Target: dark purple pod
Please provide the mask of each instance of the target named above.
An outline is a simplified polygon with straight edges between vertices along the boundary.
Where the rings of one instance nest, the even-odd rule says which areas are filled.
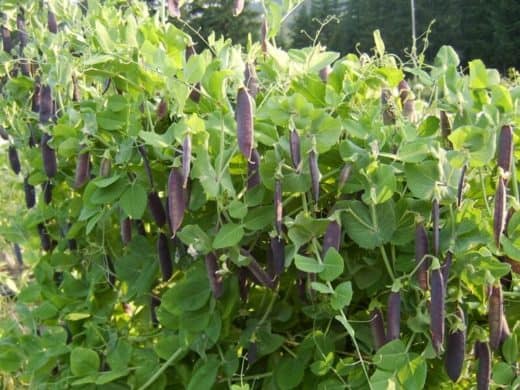
[[[54,33],[54,34],[58,32],[58,30],[56,16],[50,9],[48,12],[48,28],[49,32]]]
[[[193,102],[198,103],[199,103],[201,94],[200,92],[201,90],[201,86],[200,82],[197,82],[191,91],[189,97]]]
[[[28,41],[28,35],[26,31],[26,28],[24,16],[21,12],[17,16],[17,26],[20,42],[21,51],[27,45]]]
[[[399,94],[401,102],[403,109],[403,113],[405,117],[411,120],[414,118],[415,114],[414,100],[409,84],[403,79],[399,84],[398,88],[399,90]]]
[[[52,94],[50,86],[46,85],[40,87],[39,96],[39,120],[41,124],[48,124],[53,116],[54,109],[53,104]]]
[[[239,289],[239,294],[242,301],[245,302],[247,301],[249,290],[249,284],[248,273],[247,268],[243,267],[239,267],[237,272],[237,276]]]
[[[115,268],[110,256],[106,255],[105,257],[106,265],[106,274],[107,280],[110,286],[114,288],[116,281],[116,277]]]
[[[256,362],[257,358],[258,350],[256,341],[251,341],[248,346],[247,353],[247,358],[248,366],[250,366]]]
[[[501,128],[499,139],[497,165],[502,168],[505,173],[509,172],[511,168],[511,164],[513,152],[513,131],[512,126],[506,125]]]
[[[238,89],[236,109],[237,136],[239,148],[241,152],[247,160],[250,160],[253,144],[254,137],[253,116],[253,106],[249,94],[246,89],[246,88],[242,87]]]
[[[400,292],[396,292],[392,291],[389,295],[388,299],[387,310],[387,342],[394,340],[399,338],[400,332],[401,305],[401,299]]]
[[[275,225],[278,236],[282,236],[282,225],[283,213],[282,190],[282,184],[280,179],[275,179],[274,199],[275,217]]]
[[[170,17],[175,18],[179,18],[181,14],[180,11],[179,0],[168,0],[168,10]]]
[[[432,212],[433,234],[433,250],[434,256],[438,257],[440,250],[440,216],[439,203],[437,199],[434,199],[432,205]]]
[[[466,333],[466,326],[464,312],[460,307],[457,307],[456,315],[464,325],[464,329],[458,329],[448,334],[446,342],[446,352],[444,356],[444,362],[445,370],[449,378],[455,383],[459,378],[462,371],[465,355]]]
[[[309,163],[311,179],[312,187],[311,185],[312,190],[312,194],[315,202],[317,203],[319,199],[320,187],[320,174],[318,166],[318,157],[313,149],[309,154]]]
[[[183,188],[184,179],[182,175],[182,171],[178,168],[172,168],[169,176],[168,185],[168,210],[172,233],[175,235],[182,223],[184,216],[186,205],[187,196],[186,189]]]
[[[56,176],[57,172],[57,164],[55,150],[49,147],[48,143],[51,137],[48,133],[43,133],[41,140],[41,148],[42,158],[44,170],[46,174],[49,178]]]
[[[132,235],[132,222],[130,218],[126,216],[121,222],[120,226],[122,242],[125,246],[131,241]]]
[[[82,187],[87,183],[90,178],[90,155],[88,151],[84,152],[80,151],[79,155],[78,153],[76,168],[75,175],[74,187],[78,189]]]
[[[139,235],[146,237],[146,231],[144,223],[141,219],[134,220],[136,229]]]
[[[161,302],[161,298],[155,295],[151,295],[150,308],[150,316],[153,328],[154,327],[155,328],[159,326],[159,321],[157,315],[157,308],[160,306]]]
[[[246,267],[257,282],[267,288],[274,289],[276,285],[274,281],[269,275],[258,263],[248,251],[241,249],[240,251],[242,255],[250,258],[250,263]]]
[[[417,271],[417,280],[419,285],[421,289],[426,291],[428,288],[428,270],[431,262],[427,258],[423,260],[424,256],[428,254],[428,240],[427,233],[422,222],[416,223],[415,238],[415,258],[418,265],[422,261]]]
[[[452,252],[448,251],[446,254],[445,260],[441,267],[442,276],[443,276],[444,285],[445,291],[447,288],[448,280],[449,278],[450,270],[452,263]]]
[[[194,45],[190,44],[186,46],[185,53],[185,61],[187,62],[191,56],[197,54],[196,50]]]
[[[461,175],[459,179],[457,191],[457,207],[460,207],[462,200],[462,194],[464,185],[465,175],[467,168],[467,164],[463,165],[461,172]]]
[[[298,276],[296,280],[296,284],[299,298],[302,302],[306,302],[308,301],[307,296],[307,276],[306,272],[298,271]]]
[[[392,109],[391,105],[389,102],[392,95],[391,91],[388,89],[383,89],[381,93],[381,103],[383,110],[383,124],[386,125],[390,125],[395,124],[395,114]]]
[[[11,52],[13,46],[12,43],[11,33],[9,29],[4,26],[0,26],[1,31],[3,44],[3,48],[4,52],[9,53]]]
[[[375,350],[377,350],[383,346],[386,342],[386,338],[382,313],[380,309],[376,308],[371,312],[370,326]]]
[[[156,113],[158,119],[161,119],[165,117],[168,113],[168,105],[167,101],[163,98],[160,102],[157,108]]]
[[[267,18],[264,16],[261,27],[261,44],[263,54],[267,53],[268,39],[268,27]]]
[[[281,275],[285,269],[285,261],[284,242],[282,238],[278,237],[271,237],[270,244],[274,274],[277,276]]]
[[[103,87],[101,94],[103,95],[107,92],[111,85],[111,78],[107,78],[104,82]]]
[[[50,251],[52,248],[52,243],[51,238],[44,224],[43,223],[39,223],[37,227],[40,238],[41,246],[42,250],[46,251]]]
[[[70,239],[68,240],[67,241],[68,250],[73,251],[77,250],[77,243],[76,239]]]
[[[183,143],[182,154],[182,175],[184,179],[183,188],[187,188],[190,172],[191,167],[192,149],[191,135],[187,134],[184,139]]]
[[[299,169],[300,164],[301,160],[300,149],[300,138],[298,133],[296,129],[292,129],[290,132],[290,148],[291,158],[293,165],[294,169]]]
[[[157,244],[157,249],[158,257],[162,274],[162,278],[165,282],[169,280],[173,273],[172,261],[168,244],[168,239],[165,234],[159,233]]]
[[[36,199],[35,190],[34,186],[30,184],[28,180],[28,176],[27,175],[24,179],[24,186],[25,200],[27,208],[30,209],[34,207],[36,203]]]
[[[31,76],[30,71],[30,66],[28,61],[24,58],[21,58],[19,59],[20,63],[20,69],[23,76],[29,77]]]
[[[232,15],[236,17],[237,16],[241,14],[244,8],[244,5],[245,1],[243,0],[233,0],[233,2]]]
[[[42,188],[43,196],[43,199],[45,204],[50,204],[52,200],[52,193],[53,187],[52,183],[49,180],[41,184]]]
[[[219,268],[218,266],[218,262],[217,258],[214,253],[210,252],[205,257],[205,263],[208,277],[214,298],[218,299],[222,296],[223,292],[223,283],[222,276],[218,272]]]
[[[250,161],[249,159],[248,164],[248,174],[247,187],[249,190],[255,187],[260,184],[261,180],[260,173],[260,156],[256,148],[252,150]]]
[[[322,256],[325,256],[329,248],[333,248],[339,251],[341,240],[342,235],[341,226],[336,220],[329,222],[324,237],[322,251]]]
[[[441,134],[443,138],[447,139],[448,137],[451,133],[452,129],[450,121],[448,116],[446,112],[442,110],[440,112],[440,120]]]
[[[17,150],[15,146],[14,145],[10,145],[8,149],[8,155],[10,166],[12,170],[16,175],[20,173],[21,167],[21,166]]]
[[[490,388],[491,370],[491,353],[488,342],[476,342],[475,347],[475,354],[478,360],[477,377],[477,390],[487,390]]]
[[[148,206],[151,213],[158,227],[163,227],[166,222],[166,214],[162,203],[157,192],[153,191],[148,194]]]
[[[34,112],[40,113],[40,104],[41,88],[40,83],[36,80],[35,84],[31,102],[32,104],[31,110]]]
[[[511,336],[511,331],[509,327],[505,313],[503,311],[502,316],[502,325],[500,341],[500,347],[508,337]]]
[[[332,69],[329,64],[319,71],[319,75],[321,79],[324,83],[327,83],[329,76],[332,70]]]
[[[496,350],[499,348],[502,335],[502,327],[503,323],[502,318],[504,309],[503,304],[503,298],[501,286],[502,285],[498,284],[490,287],[490,295],[488,301],[488,318],[490,338],[489,344],[492,350]]]
[[[23,266],[23,258],[22,254],[21,249],[18,243],[14,243],[13,246],[13,250],[15,258],[18,264],[18,265]]]
[[[501,176],[498,179],[496,192],[495,197],[494,217],[493,224],[493,228],[495,244],[498,248],[500,244],[500,239],[505,227],[506,207],[506,190],[504,180]]]
[[[440,353],[444,342],[445,326],[445,289],[441,269],[437,269],[431,270],[430,279],[431,298],[430,311],[430,329],[433,347],[437,354]]]
[[[245,64],[244,79],[244,83],[248,91],[248,92],[252,98],[255,98],[258,93],[259,88],[258,85],[258,81],[255,66],[253,63],[248,62]]]

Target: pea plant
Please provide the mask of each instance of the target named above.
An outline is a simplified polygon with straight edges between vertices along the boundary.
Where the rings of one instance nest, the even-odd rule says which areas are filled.
[[[285,51],[277,47],[275,37],[297,1],[263,2],[266,11],[261,40],[242,47],[213,33],[202,48],[194,46],[190,28],[179,17],[180,2],[170,0],[152,16],[144,2],[93,1],[83,2],[3,1],[0,118],[2,146],[15,189],[25,197],[0,223],[0,235],[20,249],[25,274],[12,297],[2,297],[0,327],[0,377],[4,388],[210,389],[326,389],[515,388],[519,386],[520,303],[520,200],[517,174],[520,87],[477,59],[462,67],[454,48],[442,46],[432,64],[405,62],[386,52],[378,30],[374,33],[375,51],[341,56],[318,45]],[[227,12],[239,15],[244,3],[239,1]]]

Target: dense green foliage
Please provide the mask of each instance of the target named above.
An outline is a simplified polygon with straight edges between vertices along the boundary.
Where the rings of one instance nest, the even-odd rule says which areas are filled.
[[[480,58],[487,64],[504,72],[510,67],[520,68],[520,46],[517,41],[520,34],[520,3],[515,0],[508,0],[492,2],[484,1],[446,0],[424,1],[415,0],[417,36],[422,36],[429,28],[431,22],[435,20],[428,38],[427,60],[431,61],[442,45],[448,43],[453,46],[464,64],[474,58]],[[412,49],[412,27],[410,2],[399,0],[311,0],[310,12],[302,7],[295,21],[293,29],[294,45],[302,48],[313,42],[299,32],[304,29],[313,38],[320,26],[319,22],[312,21],[313,17],[323,21],[326,15],[337,15],[340,22],[328,24],[320,38],[321,43],[330,49],[344,53],[352,52],[358,43],[361,51],[368,51],[372,46],[372,31],[379,28],[389,51],[401,55]],[[417,44],[420,50],[424,45],[421,38]]]
[[[75,3],[56,1],[48,7],[33,1],[4,3],[4,38],[11,32],[12,46],[4,39],[1,61],[0,124],[18,153],[21,169],[12,191],[36,186],[36,205],[1,212],[0,233],[6,241],[22,245],[29,281],[22,281],[17,296],[2,300],[0,324],[0,377],[4,387],[112,389],[311,389],[450,388],[459,375],[456,387],[473,389],[478,381],[514,387],[519,385],[520,289],[517,273],[520,260],[520,201],[518,181],[520,87],[507,84],[480,60],[470,61],[468,74],[461,73],[459,57],[449,45],[440,48],[431,66],[405,68],[389,53],[376,30],[374,55],[340,54],[316,46],[285,51],[273,45],[283,17],[297,2],[268,3],[268,41],[244,47],[213,35],[207,37],[208,46],[191,51],[193,39],[159,12],[150,18],[145,2],[91,1],[83,12]],[[443,360],[462,356],[461,371],[444,367]],[[21,4],[28,40],[19,32]],[[52,200],[41,188],[51,182]],[[244,81],[246,63],[253,78]],[[403,80],[410,73],[411,89]],[[472,357],[475,342],[480,356]],[[419,274],[431,282],[422,285]],[[454,354],[444,350],[456,344]],[[170,197],[165,213],[161,206]]]

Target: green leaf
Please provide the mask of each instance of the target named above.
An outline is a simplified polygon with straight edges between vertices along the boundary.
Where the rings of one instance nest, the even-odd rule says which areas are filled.
[[[369,175],[370,187],[365,190],[362,198],[365,203],[381,204],[391,199],[396,189],[396,180],[394,170],[390,165],[380,164],[372,170]]]
[[[203,255],[208,254],[211,250],[211,240],[209,236],[197,225],[185,225],[181,231],[177,232],[177,237],[185,244],[191,246],[199,253]]]
[[[311,282],[311,288],[323,294],[332,294],[334,291],[326,284],[319,282]]]
[[[375,355],[373,361],[377,366],[379,368],[383,370],[392,372],[398,370],[406,364],[408,360],[408,355],[406,352],[406,347],[402,341],[398,339],[389,342],[380,348]]]
[[[438,162],[434,161],[424,161],[419,164],[405,164],[405,172],[407,183],[413,195],[420,199],[431,200],[437,183],[440,179],[440,168]]]
[[[231,217],[236,219],[240,219],[244,218],[247,214],[248,210],[246,205],[244,203],[237,200],[233,200],[229,205],[228,207],[228,211]]]
[[[212,245],[214,249],[219,249],[236,246],[241,240],[244,235],[244,230],[241,225],[235,224],[230,223],[222,226],[215,237]]]
[[[212,389],[215,382],[220,362],[216,355],[208,355],[207,360],[197,367],[192,374],[191,378],[187,387],[187,390],[208,390]]]
[[[282,389],[287,389],[287,390],[295,388],[300,384],[303,379],[305,366],[303,361],[301,359],[297,359],[290,357],[285,357],[275,366],[274,373],[274,378],[278,386]]]
[[[319,264],[314,258],[304,256],[297,254],[295,256],[295,265],[299,270],[310,273],[319,273],[323,271],[324,270],[324,266],[323,264]]]
[[[488,73],[486,68],[484,64],[481,60],[477,59],[469,62],[469,74],[470,80],[469,84],[470,88],[475,89],[480,89],[488,87]]]
[[[334,310],[343,310],[343,308],[349,305],[351,301],[353,293],[351,282],[347,281],[340,284],[335,288],[334,293],[331,297],[331,305]]]
[[[124,212],[130,217],[134,219],[140,219],[144,213],[147,203],[147,195],[145,190],[139,183],[134,183],[123,193],[120,200],[120,204]]]
[[[99,369],[100,361],[98,354],[94,350],[86,348],[81,347],[77,347],[72,350],[70,357],[70,364],[71,370],[73,375],[78,376],[84,376],[93,374],[97,373]]]
[[[489,129],[470,125],[467,125],[459,127],[452,132],[448,138],[453,143],[454,150],[459,151],[465,151],[469,153],[471,166],[480,167],[486,165],[494,158],[496,150],[496,138],[493,131]]]
[[[501,348],[504,358],[508,363],[513,364],[517,362],[519,358],[519,351],[518,338],[516,334],[512,334],[512,335],[506,338]]]
[[[331,281],[335,279],[340,276],[343,272],[344,268],[344,262],[343,257],[339,254],[335,248],[329,248],[323,260],[323,270],[319,273],[319,277],[323,280],[327,281]]]
[[[425,359],[423,356],[419,356],[409,361],[399,371],[397,376],[404,389],[411,390],[419,389],[423,389],[426,381],[427,371],[427,367]]]
[[[497,384],[506,386],[510,384],[515,378],[515,374],[512,368],[509,364],[502,362],[498,362],[493,366],[492,373],[492,377],[493,381]]]
[[[275,215],[274,214],[274,207],[270,205],[268,206],[262,206],[256,207],[250,210],[244,220],[244,224],[245,228],[252,231],[256,231],[264,229],[265,227],[274,222]]]
[[[379,29],[376,29],[373,33],[374,43],[375,41],[376,50],[377,54],[381,57],[383,57],[385,52],[385,46],[383,41],[381,37],[381,34]]]
[[[6,372],[13,372],[17,371],[20,367],[23,361],[24,357],[19,347],[3,343],[0,346],[0,370]]]
[[[167,292],[163,295],[160,306],[174,314],[186,311],[194,311],[200,309],[208,302],[211,292],[206,272],[202,264],[197,267],[193,266],[186,274],[184,278],[179,281],[169,288]]]

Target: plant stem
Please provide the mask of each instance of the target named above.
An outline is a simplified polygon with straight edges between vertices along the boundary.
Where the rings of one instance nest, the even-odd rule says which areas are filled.
[[[482,171],[483,170],[479,169],[479,174],[481,185],[483,196],[485,204],[488,214],[489,215],[491,216],[492,215],[491,211],[487,197]]]
[[[514,157],[513,155],[511,169],[511,174],[512,188],[514,196],[518,204],[519,202],[520,204],[520,198],[518,186],[517,177],[516,166],[515,162],[516,162]]]
[[[390,277],[393,282],[395,280],[395,276],[393,272],[385,249],[383,245],[381,245],[380,248],[381,254],[383,258],[384,262]]]
[[[141,386],[138,390],[144,390],[148,388],[168,367],[177,357],[179,357],[184,350],[183,348],[178,348],[168,359],[149,379],[146,383]]]

